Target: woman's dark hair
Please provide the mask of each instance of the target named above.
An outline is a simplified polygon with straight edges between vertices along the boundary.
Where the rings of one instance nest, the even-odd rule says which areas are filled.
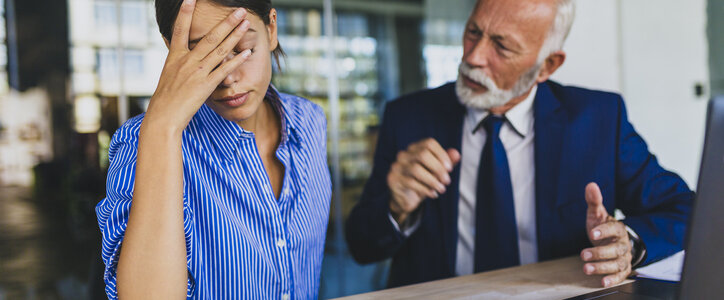
[[[173,28],[183,0],[155,0],[156,18],[160,31],[163,37],[170,42],[173,35]],[[270,25],[270,19],[269,15],[272,8],[271,0],[206,0],[215,4],[226,7],[237,7],[245,8],[248,12],[257,16],[262,20],[265,25]],[[278,66],[280,66],[280,58],[286,55],[278,42],[276,47],[272,52],[276,61]]]

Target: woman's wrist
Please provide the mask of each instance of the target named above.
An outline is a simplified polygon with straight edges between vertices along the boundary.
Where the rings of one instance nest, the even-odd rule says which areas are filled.
[[[177,137],[181,137],[183,131],[188,124],[181,125],[180,122],[175,122],[166,118],[162,118],[155,115],[151,113],[147,113],[144,117],[141,127],[141,132],[149,134],[153,136],[170,138]]]

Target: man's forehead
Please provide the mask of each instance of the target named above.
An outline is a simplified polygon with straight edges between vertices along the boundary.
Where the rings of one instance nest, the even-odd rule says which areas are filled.
[[[492,33],[503,36],[527,35],[532,34],[538,35],[546,33],[554,21],[556,10],[555,0],[479,0],[468,22],[484,30],[497,31]]]
[[[471,21],[480,22],[486,22],[486,19],[494,18],[502,20],[506,20],[511,23],[522,22],[542,22],[546,23],[551,22],[555,17],[557,0],[478,0],[471,16]]]

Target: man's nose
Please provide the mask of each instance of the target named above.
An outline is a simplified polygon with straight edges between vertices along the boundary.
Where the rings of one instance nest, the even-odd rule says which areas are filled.
[[[475,68],[480,68],[487,67],[489,62],[490,54],[490,50],[489,43],[485,39],[481,39],[470,45],[470,48],[466,51],[464,60],[470,67]]]

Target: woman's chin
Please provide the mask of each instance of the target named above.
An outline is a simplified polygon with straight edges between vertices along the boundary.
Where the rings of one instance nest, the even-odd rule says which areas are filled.
[[[243,109],[237,109],[233,111],[228,111],[223,114],[219,114],[225,119],[236,123],[240,123],[250,118],[253,114],[254,113],[243,111]]]
[[[228,107],[213,105],[209,106],[219,115],[223,118],[229,121],[237,123],[243,122],[243,121],[248,119],[252,116],[254,112],[248,107],[226,108]]]

